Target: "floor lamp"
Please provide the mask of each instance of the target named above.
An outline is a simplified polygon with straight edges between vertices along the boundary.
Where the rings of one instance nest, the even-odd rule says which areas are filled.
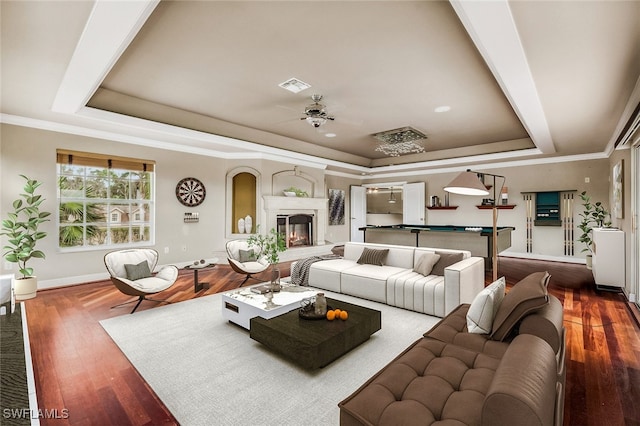
[[[496,195],[501,193],[506,181],[504,176],[468,170],[461,173],[443,189],[447,192],[463,195],[478,196],[486,196],[490,193],[484,182],[485,175],[493,178],[493,183],[492,187],[493,191],[492,210],[493,218],[492,241],[492,265],[493,281],[497,281],[497,219],[498,201]],[[502,181],[500,191],[496,192],[496,179],[501,177]]]

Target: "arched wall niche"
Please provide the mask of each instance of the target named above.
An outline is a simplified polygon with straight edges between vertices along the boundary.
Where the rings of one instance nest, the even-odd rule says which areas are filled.
[[[309,197],[316,197],[315,191],[317,184],[316,179],[310,175],[302,171],[296,166],[295,166],[293,170],[288,170],[277,172],[272,175],[272,196],[282,196],[284,190],[292,186],[308,193]]]
[[[241,238],[255,232],[256,228],[260,223],[261,219],[261,193],[258,189],[262,187],[261,180],[261,175],[259,171],[251,167],[241,166],[233,169],[228,172],[226,176],[226,195],[225,234],[227,238]],[[246,217],[246,215],[252,216],[252,229],[245,232],[239,232],[238,225],[238,219]]]

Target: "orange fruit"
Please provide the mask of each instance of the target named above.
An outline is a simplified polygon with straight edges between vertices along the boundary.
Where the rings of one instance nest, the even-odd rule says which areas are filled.
[[[328,312],[327,310],[326,316],[327,320],[331,321],[335,319],[336,317],[335,312],[330,310]]]
[[[340,316],[340,314],[341,310],[339,309],[334,309],[334,313],[336,318],[339,318]]]
[[[348,319],[348,315],[347,311],[341,311],[340,314],[340,319],[342,320],[346,320]]]

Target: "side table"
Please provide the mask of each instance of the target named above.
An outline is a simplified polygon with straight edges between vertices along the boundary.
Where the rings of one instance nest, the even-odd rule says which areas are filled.
[[[213,262],[205,264],[201,266],[189,265],[183,268],[189,270],[193,270],[194,274],[194,293],[198,293],[204,289],[209,289],[211,285],[207,282],[199,282],[199,279],[198,275],[200,270],[210,269],[215,267],[217,259],[213,259]]]

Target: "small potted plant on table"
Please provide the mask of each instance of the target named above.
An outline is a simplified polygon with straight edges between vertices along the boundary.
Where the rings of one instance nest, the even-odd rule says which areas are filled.
[[[259,224],[256,228],[256,233],[249,236],[246,243],[250,246],[257,246],[260,250],[260,256],[264,257],[271,266],[271,291],[280,291],[279,281],[280,275],[279,269],[273,266],[279,262],[279,253],[286,250],[285,238],[273,228],[266,234],[259,234]]]

